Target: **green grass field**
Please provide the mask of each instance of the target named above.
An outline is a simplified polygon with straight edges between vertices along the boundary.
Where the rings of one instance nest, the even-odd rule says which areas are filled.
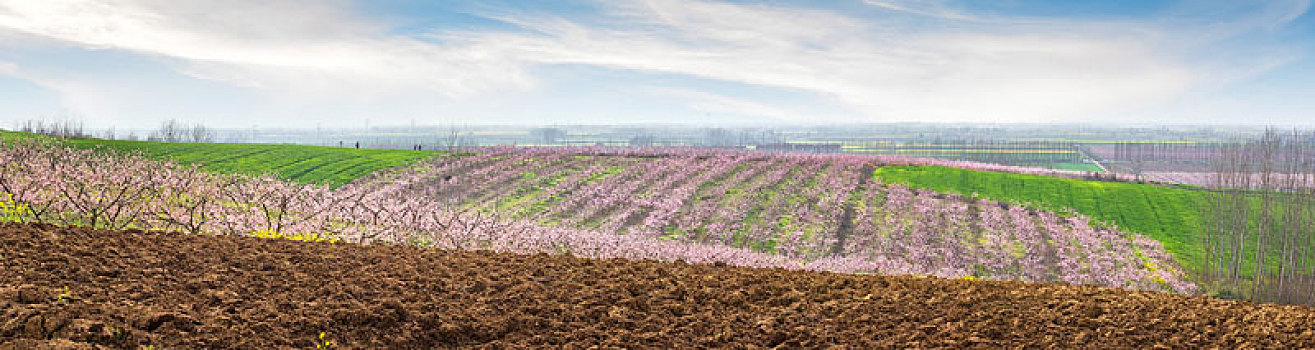
[[[1099,167],[1094,164],[1088,163],[1053,163],[1046,166],[1048,168],[1062,170],[1074,170],[1079,171],[1100,172],[1104,171]]]
[[[0,142],[17,140],[20,139],[34,137],[39,137],[39,136],[27,133],[23,133],[11,131],[0,129]]]
[[[885,183],[896,183],[937,191],[979,196],[1005,202],[1022,203],[1034,208],[1056,211],[1071,210],[1099,221],[1116,225],[1121,229],[1142,234],[1159,241],[1188,269],[1199,269],[1203,264],[1203,249],[1199,234],[1204,223],[1202,207],[1206,202],[1205,192],[1187,189],[1148,185],[1106,182],[939,167],[883,167],[876,169],[873,176]]]
[[[441,152],[429,151],[359,149],[296,145],[197,143],[176,143],[141,141],[114,141],[94,139],[62,140],[70,146],[78,148],[100,148],[123,152],[139,151],[151,158],[174,161],[183,164],[200,164],[203,169],[225,173],[260,174],[273,173],[282,179],[304,183],[325,184],[335,187],[341,186],[378,170],[410,164],[423,159],[435,156]],[[46,136],[24,133],[0,131],[0,140],[11,140]]]

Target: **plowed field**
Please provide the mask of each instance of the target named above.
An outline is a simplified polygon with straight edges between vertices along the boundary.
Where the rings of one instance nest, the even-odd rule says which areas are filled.
[[[1205,346],[1299,348],[1315,347],[1315,309],[1075,286],[848,275],[693,264],[580,259],[566,256],[518,255],[381,246],[366,246],[140,232],[116,232],[0,223],[0,348],[135,348],[141,344],[164,348],[314,348],[321,334],[341,348],[525,347],[590,346],[641,348],[756,347],[1014,347],[1018,346],[1199,348]]]

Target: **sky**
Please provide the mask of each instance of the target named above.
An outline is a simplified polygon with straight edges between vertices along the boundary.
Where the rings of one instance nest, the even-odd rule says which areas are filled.
[[[1267,0],[1160,1],[1152,0],[1059,1],[1015,0],[977,1],[930,0],[764,1],[663,0],[541,1],[376,1],[0,0],[0,128],[28,119],[75,119],[91,127],[150,128],[169,118],[221,128],[276,127],[360,127],[365,125],[604,124],[795,125],[905,122],[970,123],[1194,124],[1315,125],[1315,29],[1310,0]]]

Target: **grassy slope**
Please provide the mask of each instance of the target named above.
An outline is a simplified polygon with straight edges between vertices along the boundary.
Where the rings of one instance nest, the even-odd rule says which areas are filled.
[[[101,147],[118,151],[140,151],[149,157],[174,161],[184,164],[200,164],[204,169],[219,172],[252,174],[275,173],[280,178],[305,183],[326,184],[337,187],[378,170],[405,165],[423,159],[435,156],[436,152],[428,151],[359,149],[295,145],[200,143],[175,143],[140,141],[114,141],[93,139],[63,141],[71,146],[81,148]],[[32,134],[0,131],[0,140],[40,137]]]
[[[1203,248],[1198,235],[1203,224],[1201,207],[1205,202],[1204,193],[1193,190],[1150,185],[1105,182],[939,167],[883,167],[876,170],[873,175],[886,183],[900,183],[941,192],[951,192],[970,195],[975,193],[980,196],[1006,202],[1027,203],[1031,207],[1059,211],[1069,209],[1103,222],[1114,224],[1123,229],[1146,235],[1163,243],[1167,250],[1175,255],[1183,266],[1189,269],[1196,269],[1203,265]]]
[[[0,142],[16,140],[24,138],[35,137],[40,137],[35,135],[27,133],[16,132],[0,129]]]

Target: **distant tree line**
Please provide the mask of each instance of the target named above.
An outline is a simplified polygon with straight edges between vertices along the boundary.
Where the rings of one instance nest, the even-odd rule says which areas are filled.
[[[1235,143],[1219,145],[1212,163],[1214,177],[1208,202],[1204,207],[1206,220],[1203,235],[1205,250],[1205,266],[1200,276],[1221,295],[1266,302],[1315,304],[1315,226],[1315,146],[1315,134],[1295,132],[1288,134],[1271,130],[1258,139]]]
[[[182,123],[175,119],[170,119],[161,123],[159,127],[147,136],[147,141],[178,142],[194,142],[205,143],[216,142],[216,131],[200,123],[190,124]],[[78,139],[96,137],[92,133],[88,132],[82,121],[67,119],[50,121],[37,119],[23,121],[17,124],[17,131],[42,134],[60,138]],[[108,127],[100,136],[104,139],[111,140],[120,139],[114,127]],[[130,140],[137,140],[138,138],[134,133],[128,132],[123,139]]]
[[[207,127],[200,123],[192,124],[185,124],[173,119],[162,122],[159,128],[151,133],[147,138],[148,141],[177,142],[188,142],[207,143],[214,142],[216,137],[214,130]]]
[[[88,138],[92,136],[84,132],[83,122],[69,119],[62,120],[49,121],[43,120],[29,120],[19,123],[17,129],[19,131],[42,134],[62,138]]]

